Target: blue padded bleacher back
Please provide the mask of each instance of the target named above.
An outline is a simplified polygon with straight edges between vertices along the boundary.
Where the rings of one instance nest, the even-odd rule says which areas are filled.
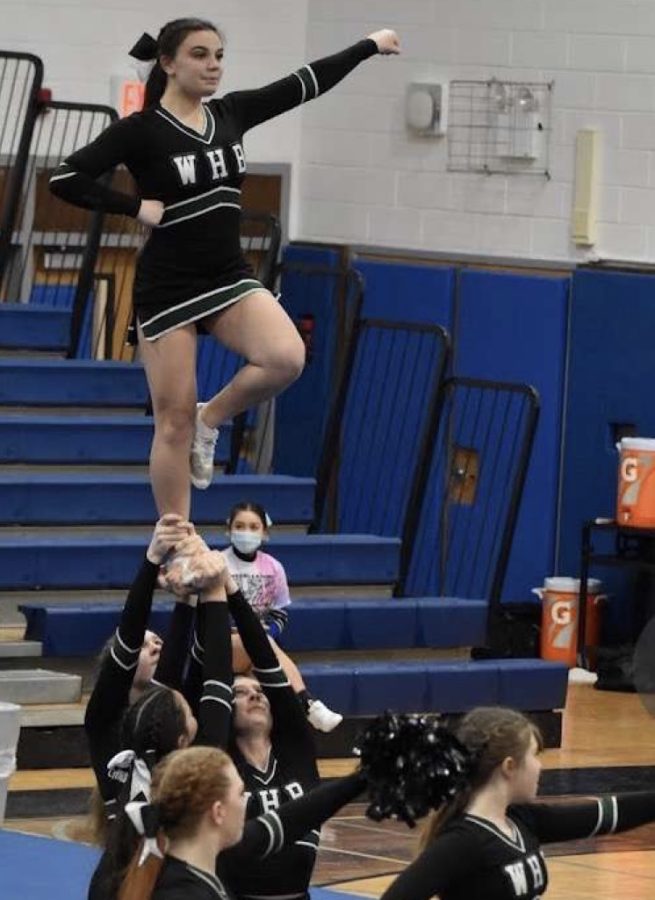
[[[76,289],[74,284],[47,284],[35,283],[32,288],[29,300],[30,304],[53,309],[72,311]],[[84,310],[82,325],[75,357],[79,359],[93,359],[92,334],[93,310],[93,298],[91,294]]]
[[[305,603],[294,600],[290,608],[288,623],[278,641],[284,649],[290,651],[339,650],[349,647],[349,642],[346,627],[344,604],[332,598],[324,599],[313,599]]]
[[[273,458],[275,471],[298,475],[315,475],[318,464],[326,418],[334,388],[336,343],[339,329],[339,291],[343,285],[344,277],[340,268],[340,253],[332,249],[292,245],[284,249],[280,288],[282,305],[294,323],[298,324],[303,318],[313,317],[313,328],[311,336],[311,353],[301,377],[276,399],[276,438]]]
[[[583,270],[574,273],[570,331],[570,348],[567,394],[559,552],[559,571],[578,574],[581,528],[584,521],[598,517],[613,517],[615,513],[618,457],[612,433],[612,424],[633,426],[636,436],[655,437],[655,405],[653,401],[654,367],[653,338],[655,331],[655,275]]]
[[[476,663],[442,662],[427,673],[427,685],[428,695],[426,709],[430,711],[445,713],[463,712],[482,705],[490,706],[497,705],[499,701],[498,687],[499,683],[497,664],[489,667],[489,671],[484,670]]]
[[[428,666],[424,663],[385,661],[381,662],[368,662],[362,671],[355,670],[355,713],[360,716],[369,715],[378,715],[381,711],[381,701],[387,709],[409,712],[419,712],[429,709],[427,696],[428,690]]]
[[[478,662],[479,667],[488,669],[489,677],[496,677],[498,686],[498,704],[517,709],[545,710],[555,708],[553,698],[559,696],[563,707],[568,683],[567,669],[559,664],[529,659],[504,659],[501,666],[498,661],[487,660]]]
[[[346,662],[341,664],[337,663],[316,663],[309,665],[301,665],[301,672],[309,690],[312,694],[318,697],[332,709],[339,710],[344,714],[353,714],[356,708],[355,691],[355,673],[350,663]]]
[[[404,559],[401,588],[403,594],[411,596],[444,596],[495,601],[499,599],[517,506],[529,456],[538,410],[538,402],[533,390],[525,386],[473,379],[452,378],[445,382],[438,430],[434,444],[414,534],[405,536],[405,544],[413,549]]]
[[[412,601],[415,605],[418,630],[417,646],[438,647],[476,646],[483,644],[486,632],[487,605],[484,601],[442,597],[440,598],[416,598]],[[402,600],[403,605],[410,601]]]
[[[465,647],[480,643],[485,628],[486,606],[482,601],[465,601],[448,598],[407,598],[399,601],[386,598],[376,600],[323,598],[295,599],[289,613],[289,621],[280,638],[281,645],[290,652],[339,651],[358,649],[382,649]],[[109,634],[117,627],[122,607],[120,603],[91,604],[83,606],[50,605],[34,601],[22,604],[21,609],[27,620],[27,638],[42,641],[57,655],[74,656],[97,652],[101,645],[102,635]],[[168,627],[167,615],[171,607],[158,601],[154,607],[164,617],[158,621],[164,630]]]
[[[35,583],[44,588],[125,587],[139,564],[143,554],[143,539],[127,533],[110,539],[93,535],[53,537],[49,535],[35,537],[31,542],[19,537],[0,535],[0,589],[30,589]],[[290,535],[272,539],[269,551],[283,564],[291,584],[391,584],[398,578],[400,539],[360,535],[319,535],[307,536]],[[227,542],[223,532],[205,535],[212,547],[223,548]]]
[[[347,366],[330,417],[318,475],[316,528],[341,532],[359,532],[392,535],[401,535],[416,467],[423,455],[436,410],[438,391],[448,359],[449,335],[439,326],[361,318],[355,325]],[[336,475],[336,502],[328,503],[328,487]]]
[[[71,317],[69,311],[28,304],[3,302],[0,306],[0,347],[14,349],[49,350],[63,353],[68,348]]]
[[[530,590],[554,572],[558,485],[560,462],[569,288],[569,278],[525,276],[516,274],[463,271],[460,276],[455,347],[453,364],[455,375],[531,384],[539,392],[541,412],[504,587],[503,599],[525,601],[531,599]]]
[[[345,605],[346,629],[352,646],[362,649],[391,648],[404,648],[414,646],[417,638],[417,608],[411,601],[407,603],[389,600],[383,605],[377,600],[366,600],[362,599]]]
[[[120,620],[121,607],[104,604],[87,604],[83,606],[70,606],[57,609],[53,618],[50,609],[27,603],[20,608],[26,619],[25,639],[42,641],[44,656],[86,656],[96,654],[100,651],[107,640],[115,631]],[[159,634],[165,634],[168,628],[173,607],[173,602],[158,602],[153,605],[148,625],[151,630]]]
[[[354,265],[364,278],[365,289],[362,313],[364,317],[419,323],[437,323],[452,333],[453,325],[456,269],[449,267],[439,267],[432,265],[406,264],[373,261],[368,259],[357,259]]]

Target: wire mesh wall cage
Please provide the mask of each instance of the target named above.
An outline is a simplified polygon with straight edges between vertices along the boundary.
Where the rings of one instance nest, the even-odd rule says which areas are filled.
[[[526,174],[550,178],[549,165],[549,150],[552,131],[552,102],[554,82],[522,82],[502,81],[494,78],[486,81],[451,81],[449,94],[448,171],[493,174]]]

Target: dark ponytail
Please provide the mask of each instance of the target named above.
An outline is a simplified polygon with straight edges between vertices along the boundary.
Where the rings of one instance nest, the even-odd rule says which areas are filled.
[[[163,26],[156,40],[149,35],[144,34],[130,51],[130,55],[142,61],[155,61],[146,83],[143,109],[149,109],[159,102],[167,86],[167,76],[160,63],[162,56],[170,59],[174,58],[180,46],[189,34],[198,31],[213,31],[224,43],[224,36],[215,24],[200,18],[188,17],[170,21]]]
[[[185,734],[185,721],[183,713],[172,690],[162,685],[147,691],[125,713],[122,726],[121,745],[125,748],[133,750],[137,756],[146,762],[151,773],[157,763],[179,747],[179,738]],[[130,800],[130,778],[119,795],[119,810],[113,825],[107,832],[106,852],[92,882],[100,888],[103,895],[116,897],[123,877],[139,843],[139,838],[132,826],[123,806]]]
[[[167,76],[157,59],[155,62],[146,82],[143,106],[143,110],[149,109],[155,106],[164,94],[167,84]]]
[[[185,717],[172,690],[163,686],[158,686],[147,691],[134,703],[130,706],[125,714],[122,726],[121,745],[125,748],[133,750],[137,756],[149,762],[150,767],[166,755],[179,747],[179,738],[185,734]]]

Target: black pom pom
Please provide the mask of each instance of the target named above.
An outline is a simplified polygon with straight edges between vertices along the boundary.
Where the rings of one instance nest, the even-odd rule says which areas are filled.
[[[395,816],[413,828],[418,819],[447,802],[468,785],[474,758],[449,730],[424,716],[398,715],[387,712],[373,721],[360,738],[356,752],[361,758],[361,766],[368,779],[370,804],[365,814],[375,821]]]

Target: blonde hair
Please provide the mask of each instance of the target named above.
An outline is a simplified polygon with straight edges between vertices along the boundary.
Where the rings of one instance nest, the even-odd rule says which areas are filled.
[[[419,847],[419,853],[436,838],[450,821],[463,813],[475,792],[487,783],[495,770],[508,756],[521,761],[529,749],[532,737],[536,739],[539,749],[543,748],[543,738],[537,726],[522,713],[503,707],[478,707],[466,714],[454,730],[455,735],[468,750],[478,758],[467,787],[455,795],[452,799],[430,814],[422,831]]]
[[[166,840],[192,837],[196,833],[205,814],[216,801],[225,801],[231,784],[231,769],[233,765],[229,756],[221,750],[210,747],[193,747],[175,751],[158,763],[153,772],[151,801],[158,806],[160,830],[157,840],[160,850],[164,850]],[[141,867],[138,863],[143,841],[139,841],[139,845],[128,866],[118,893],[118,900],[149,900],[155,887],[163,861],[151,855]]]

